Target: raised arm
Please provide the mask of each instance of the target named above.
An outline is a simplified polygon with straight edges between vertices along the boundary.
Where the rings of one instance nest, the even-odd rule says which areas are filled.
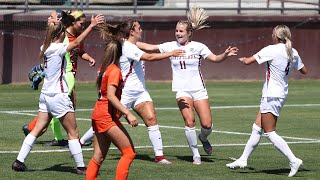
[[[223,61],[228,57],[237,55],[238,49],[237,47],[233,47],[229,46],[225,51],[224,53],[217,55],[213,54],[213,53],[209,55],[206,59],[210,60],[211,61],[216,62],[218,63]]]
[[[100,14],[94,17],[93,15],[91,18],[91,23],[86,29],[86,30],[79,35],[76,40],[70,43],[67,48],[67,51],[70,51],[79,45],[80,45],[80,44],[88,35],[91,31],[93,27],[94,27],[98,24],[104,22],[104,16]]]
[[[176,49],[178,50],[174,50],[170,52],[160,53],[143,53],[142,57],[141,55],[141,60],[148,61],[152,61],[161,60],[167,58],[171,56],[180,56],[184,54],[185,52],[184,50]]]
[[[138,48],[139,48],[145,51],[159,51],[158,45],[155,45],[142,42],[137,42],[136,44]]]

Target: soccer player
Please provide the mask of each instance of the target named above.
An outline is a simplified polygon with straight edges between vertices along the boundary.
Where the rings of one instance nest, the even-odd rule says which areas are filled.
[[[41,48],[40,59],[43,60],[44,70],[45,76],[39,100],[39,107],[38,120],[34,128],[26,137],[23,143],[16,160],[12,165],[12,169],[16,171],[26,171],[27,169],[24,162],[31,150],[36,138],[40,136],[45,128],[48,126],[53,117],[58,118],[68,134],[68,142],[70,151],[77,167],[76,172],[79,174],[85,174],[85,163],[84,165],[81,146],[79,142],[79,138],[77,125],[75,117],[73,104],[68,94],[68,86],[65,77],[65,68],[66,62],[65,55],[73,49],[81,44],[81,43],[89,34],[94,26],[104,21],[104,18],[101,14],[91,18],[91,23],[85,31],[74,41],[70,43],[62,43],[65,36],[65,26],[61,23],[57,23],[53,22],[49,23],[44,42]]]
[[[291,35],[290,29],[284,25],[278,25],[273,30],[272,37],[274,44],[265,47],[250,58],[243,57],[239,59],[242,62],[247,65],[257,62],[259,64],[264,64],[266,68],[266,76],[262,91],[262,96],[260,106],[260,110],[257,115],[255,122],[252,127],[252,132],[250,137],[240,158],[232,163],[226,164],[227,167],[232,168],[243,168],[247,166],[247,160],[259,143],[263,132],[264,134],[275,147],[284,155],[289,159],[291,171],[288,176],[291,177],[295,175],[302,164],[302,160],[296,157],[292,152],[285,140],[276,133],[276,128],[277,120],[280,115],[281,110],[287,98],[288,92],[288,80],[292,70],[294,69],[299,70],[302,74],[306,74],[307,70],[302,61],[296,49],[292,48]]]
[[[132,108],[142,119],[147,127],[149,138],[151,141],[155,155],[155,162],[161,164],[171,164],[171,162],[166,159],[163,153],[163,147],[161,134],[155,113],[153,102],[146,88],[144,74],[144,61],[150,61],[161,60],[171,56],[180,56],[185,52],[179,49],[164,53],[147,53],[141,50],[136,46],[136,42],[141,39],[142,31],[141,27],[138,21],[130,20],[114,26],[105,23],[101,29],[103,38],[107,38],[111,34],[118,31],[121,33],[124,40],[122,47],[122,55],[120,59],[120,67],[124,83],[123,84],[123,89],[121,98],[121,102],[127,109]]]
[[[95,60],[89,54],[85,52],[83,46],[83,41],[79,46],[75,47],[71,52],[66,53],[66,58],[67,62],[66,69],[66,74],[65,76],[68,84],[69,90],[69,96],[70,96],[75,109],[76,107],[76,102],[75,81],[75,76],[77,72],[77,60],[79,55],[83,60],[88,61],[90,66],[95,66]],[[73,10],[66,13],[72,16],[65,21],[66,31],[66,36],[64,40],[65,44],[73,41],[81,34],[84,23],[86,18],[84,13],[80,10]],[[44,146],[63,146],[67,145],[67,141],[63,139],[61,128],[61,124],[57,118],[53,118],[50,124],[50,126],[55,136],[53,140]],[[37,116],[34,120],[27,125],[23,126],[23,130],[26,135],[33,129],[37,121]],[[54,11],[48,19],[48,22],[53,21],[57,18],[57,13]],[[84,145],[86,141],[80,139],[81,144]]]
[[[203,145],[204,150],[208,155],[212,154],[212,147],[207,137],[212,133],[212,119],[208,95],[200,69],[202,59],[203,60],[207,60],[218,63],[223,61],[229,57],[236,55],[238,49],[235,47],[228,47],[224,53],[217,55],[212,53],[207,46],[202,43],[194,41],[192,39],[193,32],[200,29],[208,27],[205,23],[208,17],[202,8],[192,7],[188,13],[188,20],[180,20],[176,25],[175,33],[176,41],[167,42],[159,45],[153,45],[141,42],[137,43],[138,47],[142,49],[151,51],[160,50],[160,52],[168,52],[177,49],[182,49],[186,52],[183,56],[177,57],[170,57],[173,75],[172,86],[172,91],[176,92],[176,100],[185,124],[185,134],[189,146],[193,155],[193,164],[197,165],[201,164],[201,157],[198,149],[197,142],[196,125],[194,112],[194,108],[199,117],[201,126],[201,131],[198,137]]]
[[[105,158],[112,142],[121,152],[122,154],[117,166],[115,179],[120,180],[128,179],[129,168],[135,156],[134,146],[128,133],[121,123],[119,119],[122,113],[132,128],[138,125],[138,120],[133,114],[120,103],[123,82],[119,63],[120,57],[122,54],[122,46],[120,41],[115,39],[109,39],[106,45],[104,55],[101,64],[99,68],[97,82],[96,82],[98,90],[98,100],[96,101],[92,115],[92,127],[95,132],[94,139],[94,153],[88,165],[88,168],[86,174],[86,180],[96,180],[99,172],[100,167]]]

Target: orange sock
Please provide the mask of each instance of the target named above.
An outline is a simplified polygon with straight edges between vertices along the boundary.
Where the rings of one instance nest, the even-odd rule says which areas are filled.
[[[120,150],[122,154],[122,156],[119,161],[116,170],[116,175],[115,179],[118,180],[126,180],[129,172],[129,168],[136,155],[136,154],[133,149],[134,148],[130,146]]]
[[[90,161],[88,164],[86,172],[86,180],[97,180],[98,175],[101,164],[97,163],[92,157]]]
[[[35,126],[38,119],[38,116],[37,116],[28,124],[28,128],[31,132],[33,130]]]

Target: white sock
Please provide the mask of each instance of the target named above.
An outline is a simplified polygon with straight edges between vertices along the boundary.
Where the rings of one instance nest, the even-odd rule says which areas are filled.
[[[85,144],[85,142],[86,142],[93,139],[94,136],[94,132],[92,127],[81,137],[80,142],[81,144]]]
[[[273,132],[265,133],[266,136],[280,152],[288,158],[291,163],[296,162],[296,158],[294,154],[292,152],[285,140],[278,135],[277,134],[275,131],[271,131]]]
[[[247,161],[252,152],[253,152],[259,143],[260,140],[262,136],[262,128],[261,128],[257,125],[254,123],[252,127],[252,132],[250,137],[244,149],[243,153],[239,159],[239,160],[246,161]]]
[[[147,127],[150,141],[151,141],[155,154],[155,156],[163,156],[163,147],[161,133],[159,129],[159,126],[157,125],[153,125],[155,126],[151,126]]]
[[[193,154],[193,157],[200,157],[200,156],[197,145],[197,137],[195,127],[190,128],[186,126],[185,127],[185,133],[187,140],[189,146]]]
[[[207,137],[211,134],[212,130],[212,128],[206,129],[201,127],[201,131],[200,135],[199,135],[201,140],[205,142],[208,141]]]
[[[70,152],[72,155],[77,166],[78,167],[85,167],[85,165],[83,159],[82,151],[81,146],[79,142],[79,139],[71,139],[73,140],[68,140],[68,143]]]
[[[18,155],[17,158],[20,162],[24,162],[26,158],[30,152],[32,148],[35,141],[36,141],[36,137],[29,133],[24,140]]]

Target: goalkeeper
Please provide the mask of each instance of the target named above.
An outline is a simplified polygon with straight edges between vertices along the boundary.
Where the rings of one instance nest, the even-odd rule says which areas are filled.
[[[85,52],[83,46],[83,42],[82,44],[65,55],[66,61],[67,59],[66,72],[65,77],[67,81],[69,90],[69,95],[73,103],[74,108],[76,108],[75,83],[75,77],[77,70],[77,59],[79,55],[83,60],[88,61],[90,66],[95,66],[95,61],[89,54]],[[82,28],[83,30],[83,25],[85,21],[85,15],[82,11],[78,10],[74,10],[66,12],[74,18],[66,20],[67,21],[63,23],[66,25],[66,36],[63,43],[68,43],[74,41],[81,33]],[[48,146],[64,146],[68,144],[68,141],[63,139],[63,137],[61,129],[61,125],[59,120],[54,117],[50,123],[50,126],[54,134],[55,138],[50,142],[43,145]],[[35,90],[37,90],[40,82],[43,78],[43,72],[42,74],[43,69],[42,65],[38,65],[33,68],[29,74],[29,78],[32,83],[31,87]],[[34,128],[37,121],[37,117],[35,117],[28,125],[24,125],[22,129],[25,135],[26,135]],[[53,20],[58,20],[58,12],[54,11],[48,19],[48,23]],[[86,144],[80,140],[81,144]]]

